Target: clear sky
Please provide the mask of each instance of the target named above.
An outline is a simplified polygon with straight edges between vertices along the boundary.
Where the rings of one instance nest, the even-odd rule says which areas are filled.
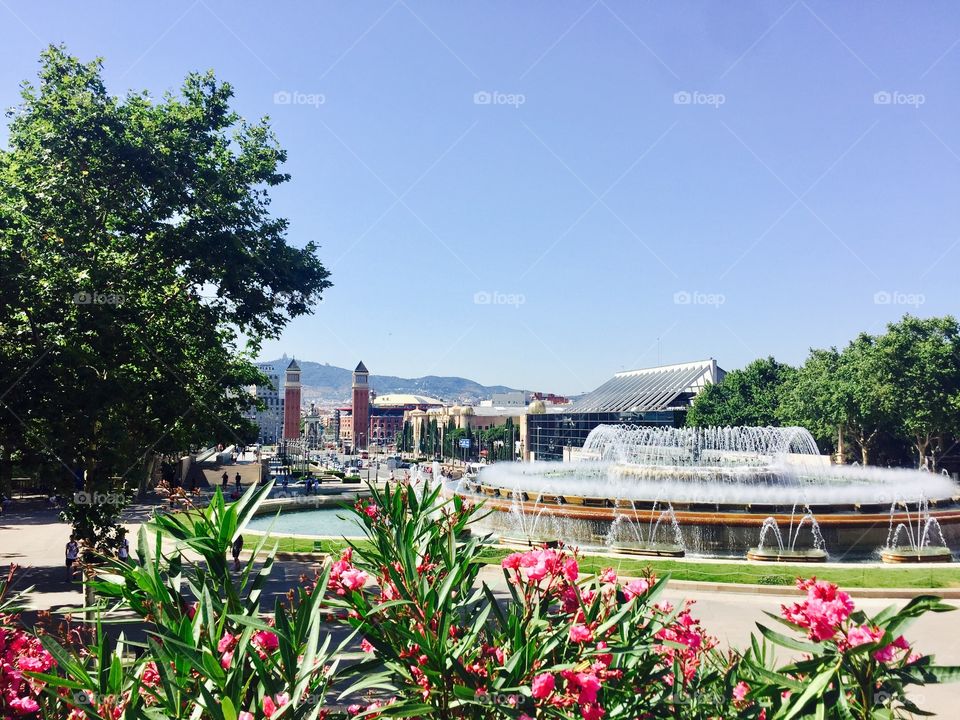
[[[335,284],[313,316],[296,321],[265,351],[351,367],[361,358],[373,373],[402,375],[449,374],[536,390],[575,393],[591,389],[621,369],[713,357],[728,370],[767,354],[801,363],[809,347],[844,343],[861,330],[875,331],[908,311],[925,316],[958,312],[960,258],[960,96],[960,9],[955,3],[717,2],[332,2],[47,2],[0,0],[0,105],[16,103],[19,82],[34,75],[42,46],[61,41],[84,60],[101,54],[111,91],[175,89],[188,71],[212,68],[236,87],[236,109],[252,120],[267,114],[288,154],[292,181],[275,193],[274,209],[291,220],[291,243],[317,242]]]

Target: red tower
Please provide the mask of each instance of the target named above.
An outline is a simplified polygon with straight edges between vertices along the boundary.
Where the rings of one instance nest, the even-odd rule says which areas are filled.
[[[298,440],[300,436],[300,419],[301,397],[300,369],[296,361],[292,360],[286,370],[284,392],[284,407],[283,440]]]
[[[368,381],[369,373],[361,360],[353,372],[352,395],[352,419],[353,445],[354,451],[366,450],[368,446],[370,391]]]

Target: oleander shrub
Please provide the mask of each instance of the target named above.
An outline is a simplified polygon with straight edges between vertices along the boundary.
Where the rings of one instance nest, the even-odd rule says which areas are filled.
[[[540,547],[503,556],[498,569],[484,564],[492,551],[485,537],[470,529],[485,511],[429,482],[413,487],[400,483],[376,487],[351,507],[366,533],[338,558],[268,602],[264,596],[275,567],[270,538],[259,537],[249,560],[233,570],[228,551],[272,486],[251,487],[237,503],[227,504],[218,492],[207,508],[157,517],[138,534],[135,557],[125,562],[104,557],[86,571],[97,596],[96,619],[82,632],[26,629],[0,581],[0,718],[262,720],[369,717],[627,720],[666,718],[680,720],[905,719],[921,712],[910,700],[910,687],[957,679],[960,669],[940,666],[911,646],[904,633],[916,617],[953,608],[928,595],[871,616],[856,610],[851,597],[832,584],[812,578],[798,582],[804,598],[769,615],[786,629],[762,626],[745,649],[721,651],[690,603],[671,604],[664,597],[666,577],[621,578],[611,569],[582,574],[576,548]],[[129,637],[110,625],[133,618],[139,631]],[[502,573],[502,582],[490,583],[490,572]]]

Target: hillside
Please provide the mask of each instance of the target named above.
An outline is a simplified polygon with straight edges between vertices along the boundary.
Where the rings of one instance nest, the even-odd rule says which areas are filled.
[[[487,399],[494,393],[510,391],[514,389],[502,385],[486,386],[465,378],[433,375],[416,378],[405,378],[394,376],[370,374],[370,386],[379,395],[390,393],[412,393],[426,395],[450,402],[475,403],[482,399]],[[321,403],[348,403],[350,399],[352,376],[352,370],[327,364],[297,359],[301,372],[302,394],[304,401],[315,401]],[[264,362],[282,371],[289,363],[289,358],[281,358]]]

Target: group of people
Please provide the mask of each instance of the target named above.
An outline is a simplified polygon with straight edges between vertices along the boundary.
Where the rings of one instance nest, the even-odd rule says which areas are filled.
[[[242,493],[242,480],[241,473],[238,471],[235,476],[235,489],[233,497],[238,498]],[[229,474],[225,470],[221,477],[223,494],[226,495],[229,481]]]
[[[79,566],[81,551],[81,546],[75,534],[71,534],[70,538],[66,544],[65,549],[65,566],[67,571],[68,579],[72,579]],[[124,563],[130,559],[130,548],[128,539],[125,530],[120,530],[120,541],[116,551],[116,558]]]
[[[79,567],[81,551],[81,545],[75,534],[72,534],[65,547],[65,563],[68,579],[72,579]],[[116,559],[126,563],[130,558],[130,545],[124,529],[120,531],[120,541],[116,551]],[[240,570],[240,556],[244,543],[243,536],[238,534],[231,547],[235,570]]]

